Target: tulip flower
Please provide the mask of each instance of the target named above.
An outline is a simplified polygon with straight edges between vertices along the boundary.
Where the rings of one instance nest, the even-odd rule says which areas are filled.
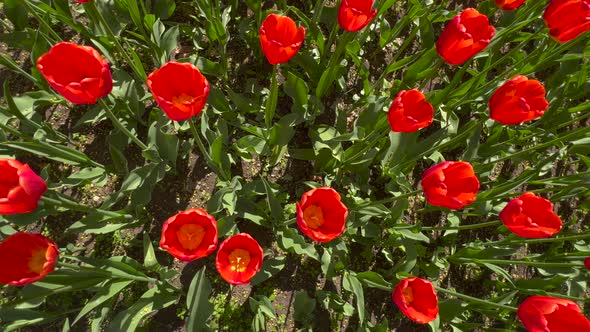
[[[338,12],[338,23],[342,29],[353,32],[359,31],[369,24],[371,20],[375,17],[377,10],[372,9],[373,4],[373,0],[342,0]]]
[[[290,17],[271,14],[263,21],[260,31],[260,41],[262,50],[269,62],[273,65],[286,62],[295,55],[303,43],[305,36],[305,27],[297,27],[295,23]]]
[[[531,296],[524,300],[519,306],[517,312],[517,316],[528,332],[590,332],[590,321],[585,317],[576,303],[570,300],[545,296]]]
[[[222,278],[232,285],[248,284],[251,278],[255,276],[260,269],[262,265],[264,253],[258,242],[247,233],[240,233],[229,238],[222,242],[217,253],[216,260],[216,268]]]
[[[588,258],[584,259],[584,264],[587,269],[590,270],[590,257],[586,257]]]
[[[207,80],[201,73],[197,67],[190,63],[168,62],[158,69],[152,72],[148,77],[146,82],[155,100],[161,108],[171,120],[176,121],[187,120],[200,114],[207,100],[210,90],[210,86]]]
[[[397,284],[393,292],[392,297],[393,301],[404,315],[415,322],[422,324],[426,324],[436,319],[439,311],[437,294],[431,281],[415,277],[408,277]]]
[[[543,86],[539,81],[530,79],[519,74],[507,82],[495,91],[489,101],[490,117],[494,120],[506,125],[515,125],[541,117],[547,109],[549,105],[545,97],[545,90]]]
[[[560,231],[562,227],[562,222],[559,216],[553,212],[553,204],[546,199],[529,192],[527,192],[519,197],[511,200],[498,215],[506,227],[513,233],[519,236],[527,238],[545,238],[550,237]]]
[[[179,213],[169,218],[163,225],[160,246],[172,255],[182,261],[189,262],[209,255],[217,248],[218,240],[217,221],[203,209],[190,209]]]
[[[106,96],[111,92],[113,85],[112,76],[108,62],[100,55],[96,49],[88,46],[82,46],[67,42],[60,42],[53,46],[49,51],[38,58],[37,63],[37,68],[44,77],[48,81],[49,85],[69,101],[74,104],[96,104],[97,100]]]
[[[446,207],[450,209],[459,209],[474,202],[479,188],[479,181],[474,172],[472,165],[467,162],[457,161],[459,162],[450,161],[446,161],[433,166],[426,170],[422,176],[421,183],[427,202],[433,205]]]
[[[468,8],[453,18],[447,25],[437,41],[436,46],[437,53],[448,63],[452,65],[458,65],[463,63],[488,46],[495,33],[495,28],[489,24],[487,16],[480,14],[476,9]]]
[[[23,164],[15,159],[0,158],[0,215],[27,213],[33,211],[37,208],[38,202],[47,189],[46,182],[33,171],[27,164]]]
[[[326,187],[321,187],[309,191],[302,195],[301,201],[296,204],[297,214],[297,225],[302,232],[313,240],[320,242],[328,242],[339,236],[344,232],[348,210],[346,206],[341,201],[340,195],[334,189]]]
[[[515,9],[521,6],[525,1],[526,0],[495,0],[496,5],[500,8],[506,11],[514,10]]]
[[[550,31],[550,36],[560,43],[564,43],[573,39],[579,36],[590,29],[590,0],[552,0],[548,5],[545,10],[543,17]]]
[[[426,100],[424,95],[419,91],[414,89],[412,90],[403,90],[399,92],[393,101],[389,109],[388,118],[391,129],[395,132],[402,132],[406,133],[413,132],[426,127],[432,123],[434,111],[433,106]]]
[[[58,249],[55,243],[46,237],[40,234],[22,233],[16,233],[9,236],[0,243],[0,275],[0,284],[5,284],[19,286],[30,284],[41,279],[54,270],[58,255]]]

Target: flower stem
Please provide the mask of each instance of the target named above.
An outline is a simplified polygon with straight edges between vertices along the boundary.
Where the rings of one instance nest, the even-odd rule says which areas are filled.
[[[435,286],[433,287],[439,292],[445,293],[470,302],[475,303],[493,306],[498,308],[512,311],[516,311],[518,309],[515,307],[501,304],[487,300],[485,300],[473,297],[459,293],[446,289]]]
[[[227,181],[227,178],[223,172],[219,169],[213,160],[211,156],[205,147],[201,139],[197,128],[195,123],[190,119],[188,120],[190,127],[191,131],[194,137],[196,143],[202,155],[205,159],[207,165],[219,176],[223,179]]]
[[[116,128],[120,130],[129,138],[139,147],[143,150],[147,150],[149,148],[140,140],[124,126],[120,121],[112,112],[109,107],[103,99],[99,99],[99,102],[108,117]]]

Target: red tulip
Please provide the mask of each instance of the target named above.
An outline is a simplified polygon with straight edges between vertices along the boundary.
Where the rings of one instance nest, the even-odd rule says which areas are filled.
[[[393,101],[389,109],[388,118],[391,129],[395,132],[403,132],[405,133],[414,132],[420,129],[428,126],[432,123],[434,111],[433,106],[426,100],[424,95],[419,91],[414,89],[412,90],[403,90],[399,92]]]
[[[495,33],[495,28],[489,24],[489,20],[485,15],[481,14],[475,9],[468,8],[453,18],[447,25],[443,31],[436,44],[436,49],[439,55],[448,63],[452,65],[458,65],[463,63],[476,54],[486,48]]]
[[[543,17],[550,31],[550,36],[562,44],[577,37],[586,31],[590,30],[590,0],[552,0],[546,8]]]
[[[90,0],[77,0],[78,3],[85,3],[90,2]]]
[[[421,183],[427,202],[433,205],[446,207],[450,209],[459,209],[474,202],[479,188],[479,181],[470,163],[463,162],[446,161],[431,167],[425,171],[422,177]]]
[[[590,257],[589,257],[585,259],[584,260],[584,264],[587,269],[590,270]]]
[[[260,41],[262,50],[269,62],[273,65],[286,62],[295,55],[303,43],[305,36],[305,28],[301,27],[297,28],[296,24],[290,17],[271,14],[263,21],[260,31]]]
[[[550,237],[560,231],[562,227],[562,222],[559,216],[553,212],[553,204],[546,199],[538,196],[531,192],[527,192],[517,198],[511,200],[498,215],[506,227],[513,233],[519,236],[527,238],[545,238]]]
[[[370,23],[370,22],[375,16],[378,10],[372,10],[373,0],[342,0],[338,13],[338,22],[341,28],[348,31],[355,32],[360,30]]]
[[[547,109],[549,105],[545,97],[545,90],[543,86],[539,81],[530,79],[524,76],[518,75],[513,78],[497,89],[489,100],[490,117],[494,120],[506,125],[513,125],[532,120],[541,117]]]
[[[168,62],[158,69],[152,72],[148,77],[146,83],[157,103],[170,119],[174,121],[188,120],[193,116],[199,115],[203,108],[207,100],[210,90],[210,86],[207,80],[201,73],[197,67],[190,63]]]
[[[438,300],[437,294],[431,281],[415,277],[408,277],[397,284],[393,292],[392,297],[394,302],[405,316],[418,323],[423,324],[429,323],[435,319],[439,313]]]
[[[108,62],[93,48],[88,46],[82,46],[66,42],[60,42],[52,47],[49,51],[37,59],[37,68],[48,82],[50,86],[62,95],[69,101],[75,104],[95,104],[97,100],[108,95],[111,91],[113,85],[111,73]]]
[[[27,164],[23,164],[15,159],[10,159],[0,158],[0,215],[27,213],[37,209],[38,202],[47,189],[46,182],[33,171]]]
[[[346,206],[341,201],[340,195],[334,189],[325,187],[310,190],[303,195],[300,202],[296,204],[297,212],[297,222],[298,226],[302,232],[313,240],[320,242],[328,242],[339,236],[344,232],[348,210]]]
[[[217,253],[216,260],[216,268],[222,278],[232,285],[248,284],[250,280],[260,269],[262,265],[264,253],[258,242],[247,233],[241,233],[228,238],[222,242]]]
[[[525,1],[526,0],[495,0],[496,5],[502,9],[506,11],[514,10],[515,9],[522,5]]]
[[[217,221],[203,209],[190,209],[179,213],[169,218],[163,225],[160,246],[172,255],[182,261],[192,261],[209,255],[217,248],[218,240]]]
[[[41,279],[54,270],[58,254],[58,249],[55,243],[46,237],[40,234],[22,233],[15,233],[3,240],[0,244],[0,271],[0,284],[7,284],[17,286],[22,286],[32,283]]]
[[[557,298],[546,296],[531,296],[524,300],[519,306],[517,312],[517,316],[524,326],[529,332],[590,332],[590,322],[582,313],[578,305],[574,302],[570,300]]]

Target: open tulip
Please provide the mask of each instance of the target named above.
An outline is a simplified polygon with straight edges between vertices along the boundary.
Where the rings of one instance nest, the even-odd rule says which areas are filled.
[[[302,232],[313,240],[320,242],[329,242],[344,233],[348,209],[341,201],[340,195],[334,189],[326,187],[321,187],[309,191],[303,194],[300,202],[296,204],[297,214],[297,224]]]
[[[434,111],[433,107],[425,98],[424,94],[417,90],[413,89],[414,90],[403,90],[398,93],[390,106],[388,114],[388,118],[391,129],[395,132],[403,132],[405,133],[414,132],[431,124],[433,120]]]
[[[302,45],[305,37],[305,28],[296,26],[295,22],[290,17],[273,14],[270,14],[263,22],[260,31],[260,41],[262,50],[269,62],[273,65],[286,62],[294,56]]]
[[[111,92],[113,85],[111,71],[108,63],[99,53],[96,49],[88,46],[82,46],[67,42],[61,42],[54,45],[49,51],[38,58],[37,63],[37,68],[44,77],[48,81],[49,85],[69,101],[74,104],[95,104],[97,100],[107,95]]]
[[[0,284],[7,284],[17,286],[22,286],[32,283],[41,279],[54,270],[58,254],[58,249],[55,243],[46,237],[40,234],[22,233],[15,233],[3,240],[0,244],[0,276]]]
[[[562,227],[562,222],[559,216],[553,212],[553,204],[545,198],[538,196],[531,192],[527,192],[517,198],[511,200],[498,215],[506,227],[513,233],[519,236],[527,238],[545,238],[550,237],[560,231]]]
[[[451,20],[445,28],[436,43],[436,49],[439,55],[448,63],[452,65],[458,65],[463,63],[473,56],[487,47],[495,33],[495,28],[489,24],[487,16],[481,14],[475,9],[471,8],[467,8]]]
[[[179,213],[169,218],[163,225],[160,246],[172,255],[182,261],[192,261],[209,255],[217,248],[218,240],[217,221],[203,209],[190,209]]]
[[[348,31],[355,32],[360,30],[370,23],[371,20],[375,17],[377,10],[372,9],[373,4],[373,0],[342,0],[338,13],[338,22],[341,28]]]
[[[437,294],[431,281],[415,277],[408,277],[397,284],[393,292],[392,297],[393,301],[404,315],[414,321],[421,324],[426,324],[436,319],[439,311]]]
[[[427,202],[433,205],[446,207],[450,209],[459,209],[474,202],[479,188],[479,181],[470,163],[459,161],[446,161],[431,167],[425,171],[420,182]]]
[[[517,312],[517,316],[528,332],[590,332],[590,321],[582,314],[581,310],[577,304],[570,300],[545,296],[531,296],[524,300],[519,306]]]
[[[495,0],[496,5],[502,9],[506,11],[514,10],[515,9],[522,5],[525,1],[526,0]]]
[[[197,67],[190,63],[168,62],[158,69],[152,72],[148,77],[146,83],[157,103],[170,119],[174,121],[188,120],[193,116],[197,116],[202,110],[207,100],[210,90],[210,86],[207,80],[201,73]]]
[[[217,253],[216,260],[216,268],[222,278],[232,285],[248,284],[251,278],[260,270],[263,260],[264,253],[258,242],[247,233],[240,233],[229,238],[222,242]]]
[[[550,31],[550,36],[562,44],[577,37],[586,31],[590,30],[590,0],[552,0],[548,5],[545,10],[543,17]]]
[[[33,171],[27,164],[23,164],[15,159],[10,159],[0,158],[0,215],[27,213],[37,209],[38,202],[47,189],[46,182]]]
[[[522,75],[518,75],[511,79],[496,90],[489,101],[490,117],[494,120],[506,125],[513,125],[532,120],[541,117],[547,109],[549,105],[545,97],[545,89],[539,81],[530,79]]]

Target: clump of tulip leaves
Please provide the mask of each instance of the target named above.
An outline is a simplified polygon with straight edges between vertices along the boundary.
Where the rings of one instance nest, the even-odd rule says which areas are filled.
[[[60,247],[60,264],[41,281],[22,287],[3,286],[0,290],[0,325],[5,332],[40,324],[52,330],[122,331],[175,329],[185,325],[187,330],[309,330],[438,331],[515,330],[522,328],[514,310],[529,295],[545,295],[573,300],[584,308],[588,275],[582,261],[590,255],[590,171],[590,101],[590,36],[587,32],[564,44],[552,40],[541,17],[548,1],[529,1],[514,11],[502,11],[491,1],[477,1],[477,8],[497,30],[488,47],[459,66],[445,64],[434,47],[446,23],[468,6],[467,1],[376,0],[376,15],[366,27],[356,32],[343,31],[337,23],[337,1],[172,1],[93,0],[85,4],[63,0],[7,0],[0,4],[0,69],[3,91],[0,103],[0,151],[2,156],[26,161],[47,183],[48,189],[35,212],[0,216],[0,239],[19,231],[34,231],[52,238]],[[216,273],[214,255],[184,264],[159,247],[161,224],[179,211],[201,207],[216,218],[220,240],[245,231],[257,239],[264,251],[264,264],[248,286],[230,286]],[[114,84],[112,92],[96,105],[73,106],[51,88],[35,66],[37,59],[59,41],[91,45],[109,62]],[[145,83],[148,74],[170,60],[194,63],[212,86],[203,112],[187,121],[171,121],[155,102]],[[472,164],[481,185],[475,202],[457,211],[427,204],[419,183],[423,171],[446,160],[462,160]],[[490,119],[488,100],[497,88],[517,74],[543,81],[549,107],[540,119],[515,126],[505,126]],[[334,187],[349,210],[344,233],[326,244],[312,241],[296,225],[296,204],[305,192],[318,187]],[[497,217],[508,201],[529,191],[550,199],[564,223],[560,233],[547,239],[527,239],[512,234]],[[272,66],[262,52],[259,36],[261,23],[271,13],[288,16],[306,30],[304,43],[290,61]],[[402,314],[391,299],[394,286],[411,275],[430,280],[437,289],[440,313],[429,325],[414,324]],[[398,91],[420,89],[435,109],[432,125],[412,133],[391,132],[386,113]],[[105,106],[126,129],[113,125]]]

